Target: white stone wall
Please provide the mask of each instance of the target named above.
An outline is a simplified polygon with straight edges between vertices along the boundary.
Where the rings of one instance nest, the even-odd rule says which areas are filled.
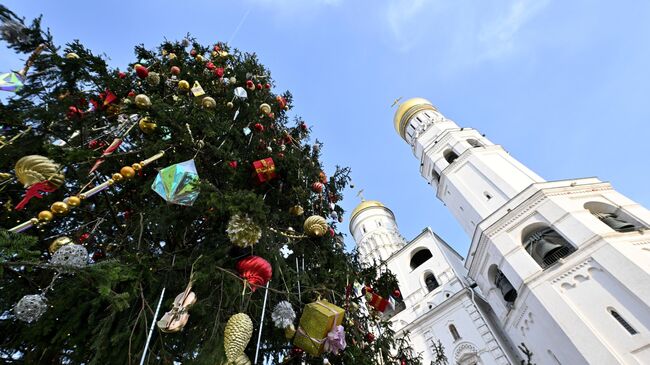
[[[350,230],[357,244],[361,262],[365,264],[371,264],[373,261],[380,262],[386,261],[392,254],[404,246],[405,241],[400,234],[393,214],[388,208],[377,206],[371,206],[358,213],[350,223]]]

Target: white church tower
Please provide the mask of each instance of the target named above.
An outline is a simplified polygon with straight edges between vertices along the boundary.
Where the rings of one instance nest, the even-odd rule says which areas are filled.
[[[533,361],[539,365],[620,364],[650,364],[650,223],[650,211],[615,191],[609,183],[593,178],[586,178],[547,182],[513,158],[501,147],[492,143],[475,130],[460,127],[442,115],[426,99],[416,98],[400,104],[393,121],[399,134],[411,147],[414,154],[420,161],[420,173],[434,188],[438,197],[448,207],[472,240],[465,264],[470,280],[474,280],[498,318],[499,325],[513,345],[524,343],[533,353]],[[540,144],[539,153],[545,153]]]
[[[350,229],[356,241],[360,259],[365,264],[382,263],[398,278],[400,297],[395,311],[385,313],[392,321],[392,328],[398,335],[408,332],[412,347],[423,357],[423,364],[429,364],[437,358],[436,346],[440,340],[450,365],[513,365],[518,363],[508,342],[499,328],[489,307],[466,279],[467,271],[463,265],[463,258],[429,228],[424,229],[416,238],[408,242],[400,235],[395,218],[391,210],[378,201],[364,201],[351,212]]]

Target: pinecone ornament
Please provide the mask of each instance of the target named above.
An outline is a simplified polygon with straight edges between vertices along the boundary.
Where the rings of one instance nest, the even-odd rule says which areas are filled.
[[[248,315],[244,313],[239,313],[230,317],[225,327],[224,334],[224,346],[229,365],[251,365],[250,361],[244,352],[253,334],[253,325],[252,321]]]

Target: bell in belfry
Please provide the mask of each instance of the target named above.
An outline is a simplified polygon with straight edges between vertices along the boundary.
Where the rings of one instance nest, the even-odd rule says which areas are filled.
[[[507,278],[503,274],[499,272],[495,279],[495,284],[500,290],[503,296],[504,300],[510,303],[514,302],[517,297],[517,292]]]
[[[616,214],[610,213],[599,213],[595,215],[604,223],[614,230],[620,232],[628,232],[633,231],[636,229],[635,225],[628,222],[624,220],[619,218]]]

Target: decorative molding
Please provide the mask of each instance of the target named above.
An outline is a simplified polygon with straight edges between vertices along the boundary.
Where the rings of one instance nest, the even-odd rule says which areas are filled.
[[[591,257],[567,270],[551,280],[551,284],[555,284],[567,278],[575,273],[585,267],[590,266],[593,260]]]
[[[462,342],[456,346],[453,352],[455,361],[458,362],[463,356],[474,354],[474,355],[478,354],[478,347],[473,344],[469,342]]]

